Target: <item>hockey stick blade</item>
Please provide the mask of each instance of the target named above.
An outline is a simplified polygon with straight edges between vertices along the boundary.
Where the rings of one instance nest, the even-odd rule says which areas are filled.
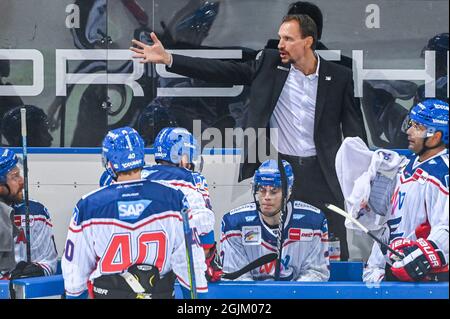
[[[235,272],[229,273],[223,273],[222,278],[226,279],[233,280],[254,269],[261,266],[266,264],[276,259],[278,255],[275,253],[269,253],[253,261],[241,269]]]
[[[388,245],[384,243],[374,235],[364,226],[355,218],[345,211],[338,207],[334,205],[330,204],[325,204],[325,207],[330,210],[341,215],[349,220],[356,225],[365,233],[373,239],[382,247],[388,250],[392,253],[403,260],[404,256],[393,249]]]

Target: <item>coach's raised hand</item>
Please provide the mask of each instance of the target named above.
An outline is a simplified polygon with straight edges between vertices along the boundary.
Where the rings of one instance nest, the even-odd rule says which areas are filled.
[[[154,32],[153,31],[150,35],[154,45],[148,45],[141,42],[135,39],[132,40],[132,44],[135,45],[129,48],[134,52],[133,58],[141,59],[139,63],[149,63],[147,62],[156,63],[160,63],[170,65],[172,58],[170,52],[166,51]]]

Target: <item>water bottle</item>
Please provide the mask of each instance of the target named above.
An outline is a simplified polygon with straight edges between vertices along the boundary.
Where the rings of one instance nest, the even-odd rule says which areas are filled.
[[[340,261],[340,242],[338,237],[335,237],[333,233],[330,233],[329,240],[328,239],[329,249],[329,260],[332,261]]]

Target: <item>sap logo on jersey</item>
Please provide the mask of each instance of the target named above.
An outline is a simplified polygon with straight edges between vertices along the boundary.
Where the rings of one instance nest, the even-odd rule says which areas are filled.
[[[119,217],[120,220],[124,220],[137,219],[141,214],[149,205],[152,201],[150,200],[141,200],[137,201],[120,201],[116,204],[118,205]]]

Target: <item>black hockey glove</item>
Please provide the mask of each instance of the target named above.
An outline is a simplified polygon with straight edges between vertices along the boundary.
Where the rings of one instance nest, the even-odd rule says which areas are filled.
[[[44,269],[37,264],[33,263],[29,263],[24,261],[20,261],[16,266],[15,269],[11,271],[10,276],[11,280],[23,278],[36,277],[41,276],[45,276],[45,274]]]
[[[94,279],[93,286],[93,291],[94,299],[173,299],[175,275],[170,271],[164,278],[160,278],[159,270],[155,266],[146,264],[139,264],[130,266],[125,272],[119,274],[103,275]]]

